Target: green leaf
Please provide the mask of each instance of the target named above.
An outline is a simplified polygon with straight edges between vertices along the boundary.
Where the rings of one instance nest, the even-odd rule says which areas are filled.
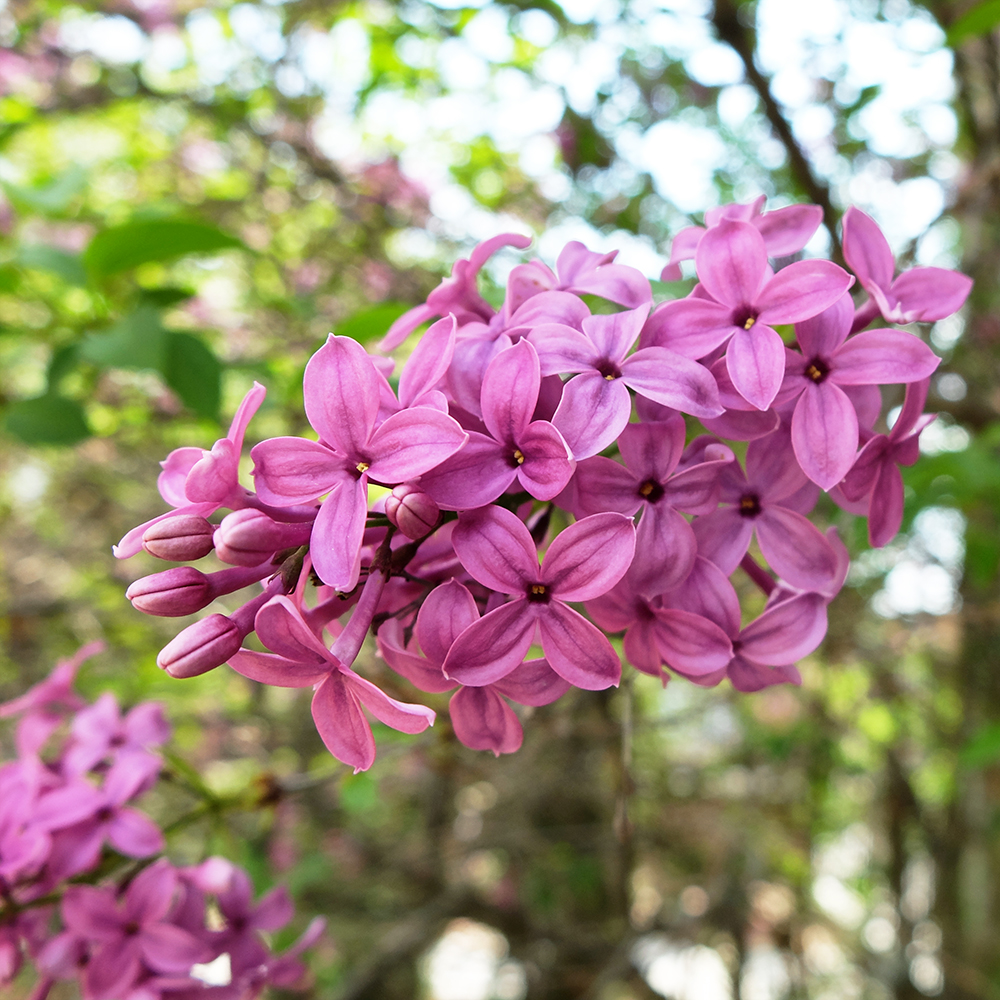
[[[1000,22],[1000,0],[987,0],[973,7],[951,25],[946,34],[946,41],[949,46],[954,48],[962,42],[971,37],[984,35],[993,30]]]
[[[961,750],[959,757],[960,761],[965,767],[974,769],[990,765],[1000,759],[1000,723],[993,723],[983,727],[971,737]]]
[[[86,186],[86,172],[79,165],[74,165],[46,184],[30,187],[7,183],[3,185],[12,202],[20,208],[46,215],[58,215],[65,211],[71,202]]]
[[[80,347],[81,358],[103,367],[118,367],[142,369],[150,368],[160,370],[164,366],[166,332],[162,325],[159,311],[151,305],[143,305],[117,323],[108,331],[87,336]]]
[[[221,381],[222,365],[207,345],[199,338],[188,333],[167,332],[163,365],[161,370],[168,384],[178,395],[187,407],[200,416],[217,421],[221,397]]]
[[[141,301],[160,308],[167,308],[194,296],[195,292],[187,289],[176,287],[163,287],[151,289],[141,289],[140,294]]]
[[[54,393],[57,388],[59,381],[69,373],[78,361],[78,346],[74,344],[69,344],[55,350],[50,359],[47,372],[47,389],[49,393]]]
[[[84,262],[89,270],[99,277],[115,274],[152,261],[163,261],[187,254],[242,247],[243,243],[213,226],[199,222],[176,219],[136,220],[98,233],[84,252]]]
[[[406,312],[411,306],[397,302],[383,302],[359,311],[340,323],[334,331],[337,335],[344,336],[363,342],[384,336],[393,322]]]
[[[8,431],[28,444],[70,445],[90,436],[91,432],[82,407],[75,401],[53,394],[47,394],[42,396],[17,402],[10,406],[6,415],[5,424]]]
[[[87,273],[78,255],[74,255],[50,246],[36,244],[20,246],[14,260],[22,267],[35,270],[42,270],[54,273],[70,284],[84,286],[87,282]]]

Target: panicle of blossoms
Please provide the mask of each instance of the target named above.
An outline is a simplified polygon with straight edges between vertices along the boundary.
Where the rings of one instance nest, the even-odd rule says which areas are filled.
[[[495,310],[478,291],[476,276],[500,247],[527,248],[527,238],[505,233],[477,246],[427,298],[392,325],[375,354],[346,337],[331,335],[307,363],[304,381],[305,412],[316,436],[267,438],[252,448],[254,490],[238,482],[236,460],[250,418],[264,399],[256,383],[235,415],[229,434],[207,451],[183,447],[164,460],[159,491],[173,510],[131,531],[116,550],[185,562],[213,556],[231,568],[176,567],[132,583],[127,594],[139,610],[162,615],[187,615],[247,586],[250,595],[234,613],[215,612],[181,632],[159,655],[161,668],[186,678],[227,662],[247,678],[271,685],[313,688],[313,721],[330,752],[357,770],[376,758],[369,716],[406,733],[418,733],[434,722],[434,712],[408,699],[451,692],[447,708],[456,737],[471,748],[511,753],[523,742],[521,719],[513,705],[548,705],[572,687],[593,690],[618,684],[624,660],[665,682],[672,673],[706,686],[727,679],[742,692],[800,679],[794,663],[823,641],[828,606],[845,580],[847,551],[813,514],[823,490],[843,509],[869,518],[872,544],[885,545],[903,519],[900,467],[916,460],[927,385],[940,361],[917,333],[890,324],[941,319],[962,306],[971,282],[956,272],[920,267],[896,277],[889,247],[874,221],[854,208],[844,218],[844,250],[853,275],[829,260],[801,257],[823,214],[816,206],[798,205],[765,212],[761,197],[751,204],[722,206],[676,237],[662,279],[677,280],[681,261],[693,261],[697,280],[687,297],[659,302],[640,271],[571,241],[553,267],[533,259],[510,270],[503,303]],[[882,386],[905,385],[906,406],[892,431],[881,433]],[[751,583],[769,595],[764,612],[745,622],[738,596]],[[382,663],[359,673],[356,660],[366,634],[375,632]],[[389,355],[421,330],[399,370]],[[253,630],[268,652],[242,645]]]
[[[170,727],[158,702],[140,703],[123,715],[114,694],[106,693],[89,705],[72,689],[73,679],[82,661],[104,648],[96,642],[57,666],[51,675],[21,697],[0,705],[0,717],[17,717],[16,758],[0,764],[0,988],[10,985],[28,960],[38,975],[31,997],[43,1000],[58,981],[76,981],[85,1000],[253,1000],[268,984],[288,988],[304,977],[305,970],[297,956],[320,936],[324,923],[315,921],[289,953],[273,956],[262,933],[277,930],[293,919],[293,906],[285,889],[277,888],[254,904],[248,874],[222,858],[210,858],[196,867],[176,868],[162,855],[166,841],[158,824],[130,804],[155,784],[162,768],[157,749],[169,739]],[[206,925],[209,895],[215,898],[222,926]]]

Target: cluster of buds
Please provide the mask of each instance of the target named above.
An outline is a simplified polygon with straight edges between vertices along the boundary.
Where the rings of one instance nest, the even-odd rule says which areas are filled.
[[[422,692],[454,691],[448,709],[457,738],[471,748],[511,753],[522,744],[521,720],[509,703],[550,704],[572,686],[594,691],[619,684],[623,664],[608,636],[624,632],[621,650],[632,667],[667,681],[667,670],[705,686],[727,679],[742,692],[800,679],[794,662],[816,648],[826,631],[826,608],[846,579],[848,554],[832,528],[824,532],[809,519],[823,490],[848,512],[868,517],[872,544],[883,545],[899,530],[904,507],[899,465],[915,462],[929,378],[940,362],[918,334],[882,324],[940,320],[962,306],[972,282],[954,271],[917,267],[894,279],[894,259],[876,223],[853,208],[844,219],[844,251],[853,275],[827,259],[800,259],[775,271],[770,260],[799,254],[820,224],[820,208],[796,205],[762,214],[762,200],[723,207],[678,236],[663,279],[677,278],[680,260],[694,259],[698,281],[687,298],[654,304],[651,284],[640,272],[574,242],[563,248],[554,271],[538,260],[513,267],[499,311],[477,291],[477,272],[500,246],[527,247],[527,238],[503,234],[478,246],[427,299],[393,324],[375,355],[350,338],[331,336],[306,365],[304,409],[317,438],[278,437],[252,447],[254,492],[240,485],[236,471],[244,433],[265,392],[255,383],[226,436],[209,451],[182,447],[165,460],[158,488],[172,510],[126,534],[115,552],[193,561],[213,551],[230,569],[175,568],[138,581],[127,592],[137,608],[158,615],[185,615],[249,584],[253,596],[231,615],[215,613],[188,627],[164,648],[157,662],[173,676],[188,677],[224,664],[265,685],[314,688],[313,719],[330,752],[358,770],[371,766],[376,749],[365,712],[403,732],[418,733],[435,720],[431,709],[391,698],[353,668],[366,633],[374,630],[384,664]],[[731,576],[740,572],[767,595],[763,609],[746,624]],[[889,433],[878,433],[883,385],[906,385],[903,411]],[[429,322],[397,373],[389,355]],[[253,630],[269,653],[242,646]],[[850,290],[857,282],[868,296],[856,305]]]
[[[123,716],[114,695],[107,693],[89,705],[72,689],[81,662],[101,648],[96,644],[85,647],[22,697],[0,706],[0,717],[19,717],[15,735],[17,758],[0,766],[0,988],[11,984],[28,957],[39,975],[30,998],[44,1000],[59,981],[77,981],[84,1000],[253,1000],[268,984],[288,988],[303,978],[305,970],[297,955],[319,937],[324,923],[316,920],[288,953],[273,956],[260,932],[274,931],[293,919],[293,907],[286,890],[278,887],[254,905],[248,874],[224,859],[212,857],[193,867],[175,867],[163,856],[165,834],[151,818],[129,805],[158,781],[162,760],[155,751],[171,733],[159,703],[140,703]],[[207,926],[209,895],[220,917]]]

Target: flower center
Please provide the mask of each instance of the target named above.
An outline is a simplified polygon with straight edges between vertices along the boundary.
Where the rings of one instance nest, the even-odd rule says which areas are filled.
[[[598,363],[596,367],[598,372],[608,381],[612,381],[620,378],[622,374],[620,368],[608,359],[604,359]]]
[[[550,597],[547,586],[539,583],[535,583],[530,585],[527,589],[527,600],[534,603],[549,603]]]
[[[665,492],[664,488],[661,483],[654,480],[647,480],[641,484],[638,490],[638,495],[653,505],[658,502],[663,496]]]
[[[361,461],[356,464],[355,468],[359,474],[364,474],[369,470],[370,466],[368,462]]]
[[[756,315],[747,307],[742,308],[734,317],[734,325],[740,326],[745,330],[750,330],[754,325],[757,320]]]
[[[515,449],[512,455],[512,463],[515,467],[523,465],[526,457],[520,449]]]
[[[739,512],[742,517],[755,517],[761,513],[761,507],[759,497],[755,494],[746,494],[741,497],[739,504]]]
[[[828,375],[830,370],[828,365],[822,358],[817,356],[810,361],[806,368],[804,373],[807,378],[811,379],[814,383],[818,384],[824,381]]]

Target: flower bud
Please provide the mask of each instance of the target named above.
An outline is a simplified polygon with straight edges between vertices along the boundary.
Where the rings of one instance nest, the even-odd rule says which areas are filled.
[[[385,502],[386,516],[404,535],[413,540],[422,538],[436,527],[440,519],[440,509],[435,501],[418,487],[410,483],[405,483],[395,487]]]
[[[252,508],[244,508],[228,514],[215,530],[214,541],[217,555],[226,563],[239,566],[256,566],[270,559],[277,551],[299,546],[308,542],[311,534],[312,524],[290,524],[278,523],[262,511]]]
[[[184,562],[202,558],[212,550],[214,526],[205,518],[195,515],[177,515],[163,520],[150,526],[143,534],[142,545],[145,550],[155,557],[169,561]]]
[[[157,658],[157,664],[171,676],[177,678],[188,678],[200,675],[225,663],[241,647],[243,636],[238,626],[223,614],[213,614],[184,629],[162,649]]]
[[[150,614],[167,617],[177,617],[195,613],[208,605],[215,597],[209,577],[191,566],[182,566],[144,577],[132,583],[126,591],[126,596],[137,610]]]

